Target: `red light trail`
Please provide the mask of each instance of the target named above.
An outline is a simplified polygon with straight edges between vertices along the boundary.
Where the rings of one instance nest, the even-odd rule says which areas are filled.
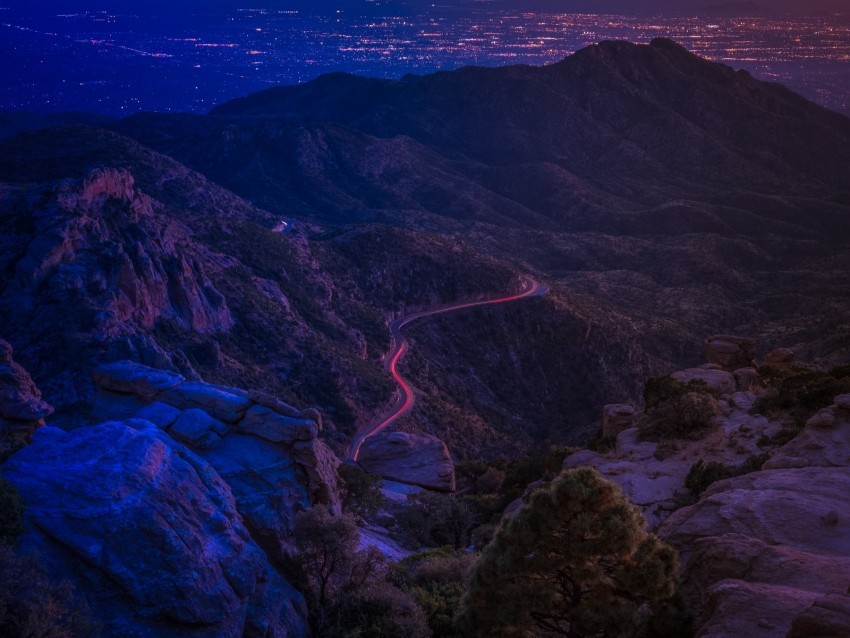
[[[397,318],[389,324],[394,346],[391,350],[384,368],[391,374],[401,391],[389,415],[378,420],[356,436],[352,443],[348,460],[356,462],[363,442],[368,438],[384,430],[405,414],[411,410],[415,402],[415,396],[412,388],[397,370],[398,364],[409,347],[408,341],[401,332],[402,328],[419,319],[440,314],[481,306],[505,303],[527,298],[545,295],[548,291],[548,287],[529,277],[524,277],[521,292],[509,296],[457,304],[419,312]]]

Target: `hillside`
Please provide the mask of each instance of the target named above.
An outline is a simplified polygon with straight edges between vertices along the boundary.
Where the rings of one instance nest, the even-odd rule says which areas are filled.
[[[153,236],[166,224],[176,229],[162,246],[142,246],[173,261],[184,250],[198,268],[190,288],[214,290],[228,309],[222,323],[207,331],[169,299],[138,323],[138,313],[93,350],[91,325],[121,283],[109,281],[100,299],[75,283],[71,287],[91,305],[90,318],[69,321],[59,332],[55,313],[27,314],[47,295],[47,284],[23,284],[11,257],[1,287],[8,337],[62,416],[66,405],[86,409],[86,382],[62,380],[63,354],[53,363],[40,352],[68,353],[66,360],[97,363],[121,352],[155,366],[171,365],[223,383],[251,382],[294,402],[330,408],[330,434],[340,445],[387,401],[391,388],[379,361],[389,344],[385,322],[403,310],[505,291],[519,273],[532,274],[552,287],[548,298],[507,310],[477,310],[411,328],[417,347],[405,366],[423,398],[405,426],[444,436],[461,459],[554,442],[581,442],[591,436],[602,404],[612,395],[638,398],[641,378],[686,365],[707,333],[753,334],[766,349],[784,345],[825,363],[847,359],[850,335],[842,328],[850,300],[845,237],[850,223],[850,196],[844,179],[850,166],[850,121],[782,88],[696,57],[667,39],[646,46],[606,41],[546,67],[474,68],[389,81],[334,74],[294,87],[279,87],[222,105],[206,116],[145,114],[112,123],[113,132],[78,125],[19,134],[0,143],[9,240],[20,247],[22,234],[35,241],[55,225],[55,189],[80,189],[97,167],[128,171],[136,186],[119,207],[128,216],[134,197],[150,197],[151,218],[140,223]],[[110,210],[106,193],[88,208],[65,214],[88,247],[89,221]],[[132,256],[135,239],[112,234],[106,244]],[[62,253],[89,277],[95,260],[80,262]],[[54,335],[29,352],[34,333]],[[52,294],[69,307],[67,285]],[[286,233],[271,232],[282,219],[289,225]],[[45,218],[34,227],[20,218]]]

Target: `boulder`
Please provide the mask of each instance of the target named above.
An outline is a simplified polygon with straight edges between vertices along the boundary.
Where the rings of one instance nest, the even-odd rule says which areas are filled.
[[[749,392],[758,386],[759,376],[757,369],[751,367],[737,369],[733,373],[737,386],[737,390],[740,392]]]
[[[676,380],[685,384],[695,380],[704,382],[714,394],[721,396],[731,394],[737,391],[738,386],[734,376],[729,372],[723,370],[699,368],[692,368],[675,372],[671,376]]]
[[[843,394],[835,397],[834,401],[834,405],[841,410],[846,412],[850,412],[850,394]]]
[[[251,401],[246,397],[203,382],[185,382],[165,390],[157,399],[180,409],[197,408],[205,411],[215,418],[228,423],[235,423],[242,419],[251,405]]]
[[[316,425],[320,432],[322,429],[322,419],[320,411],[316,408],[309,408],[301,410],[287,404],[275,397],[266,393],[254,390],[249,390],[248,397],[255,403],[265,407],[283,416],[312,420]]]
[[[168,430],[169,435],[176,440],[198,449],[206,450],[216,447],[227,432],[227,426],[223,423],[212,417],[203,410],[191,408],[180,413],[173,425]]]
[[[733,638],[753,636],[760,638],[786,638],[789,626],[787,619],[799,613],[807,607],[817,598],[816,594],[776,585],[735,580],[724,580],[715,584],[705,593],[704,610],[697,636],[701,638]]]
[[[229,486],[235,499],[237,508],[256,542],[275,560],[280,560],[288,552],[296,513],[308,508],[311,504],[308,486],[304,481],[302,472],[292,455],[279,445],[251,436],[245,436],[231,433],[224,437],[220,444],[213,449],[200,451],[199,455],[212,466]]]
[[[765,356],[762,363],[763,365],[782,370],[791,368],[795,361],[795,356],[792,350],[785,348],[780,348],[772,351]]]
[[[41,393],[26,370],[13,360],[13,349],[9,343],[0,338],[0,440],[6,436],[19,436],[28,437],[38,428],[44,425],[44,418],[54,412],[52,406],[43,400]]]
[[[100,389],[123,394],[132,394],[149,401],[158,394],[185,381],[183,376],[169,371],[153,368],[130,361],[120,361],[99,366],[91,373],[95,383]]]
[[[737,369],[755,366],[755,342],[751,339],[729,335],[717,335],[705,340],[705,355],[708,362],[718,365],[724,370],[731,372]]]
[[[383,478],[439,491],[451,492],[455,490],[455,476],[454,465],[446,445],[435,437],[427,435],[417,435],[400,432],[380,434],[367,438],[361,446],[357,462],[366,472],[380,474]]]
[[[152,423],[161,429],[165,430],[175,422],[182,412],[174,407],[161,402],[154,402],[143,407],[134,414],[132,418],[143,419]]]
[[[260,437],[272,442],[292,444],[296,441],[308,441],[314,439],[318,436],[318,426],[312,421],[307,419],[284,416],[263,405],[257,404],[248,409],[245,415],[236,426],[236,431]]]
[[[786,638],[847,638],[850,634],[850,597],[845,593],[832,593],[814,601],[811,606],[796,617]]]
[[[626,404],[609,404],[602,407],[602,429],[603,437],[608,438],[615,437],[623,431],[634,426],[636,410],[632,405]]]
[[[763,466],[765,470],[811,467],[850,467],[850,419],[837,417],[838,411],[834,406],[820,411],[810,419],[801,433],[775,453]]]
[[[299,637],[309,635],[303,598],[271,567],[264,552],[254,543],[237,510],[232,493],[213,467],[154,427],[135,429],[117,421],[67,432],[47,427],[35,434],[32,444],[12,457],[4,467],[4,477],[18,488],[24,505],[27,529],[21,540],[22,550],[38,549],[52,570],[65,569],[56,576],[69,580],[88,601],[94,620],[102,624],[103,635],[188,636],[232,636]]]

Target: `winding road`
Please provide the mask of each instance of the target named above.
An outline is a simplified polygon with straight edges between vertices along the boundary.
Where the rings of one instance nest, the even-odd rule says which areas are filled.
[[[401,392],[396,398],[388,416],[381,417],[355,437],[351,445],[348,461],[356,462],[363,442],[368,438],[384,430],[405,414],[411,410],[415,402],[415,397],[412,387],[398,372],[398,364],[409,347],[409,343],[402,333],[403,328],[416,320],[435,315],[476,307],[511,302],[526,298],[543,296],[549,291],[549,287],[529,277],[524,277],[521,291],[514,295],[452,305],[418,312],[400,317],[392,321],[390,325],[393,346],[385,363],[385,368],[392,376],[398,385]]]

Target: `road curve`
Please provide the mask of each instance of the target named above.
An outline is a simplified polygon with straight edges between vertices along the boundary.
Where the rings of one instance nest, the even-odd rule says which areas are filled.
[[[409,343],[402,333],[402,328],[419,319],[439,314],[481,306],[511,302],[526,298],[543,296],[550,290],[547,286],[529,277],[524,277],[521,291],[514,295],[446,306],[430,310],[422,311],[400,317],[392,321],[390,325],[393,346],[385,363],[385,369],[393,377],[401,392],[397,397],[388,415],[380,418],[356,436],[352,442],[349,454],[348,461],[357,461],[361,446],[366,439],[384,430],[413,408],[415,397],[411,386],[400,374],[397,369],[399,362],[409,347]]]

